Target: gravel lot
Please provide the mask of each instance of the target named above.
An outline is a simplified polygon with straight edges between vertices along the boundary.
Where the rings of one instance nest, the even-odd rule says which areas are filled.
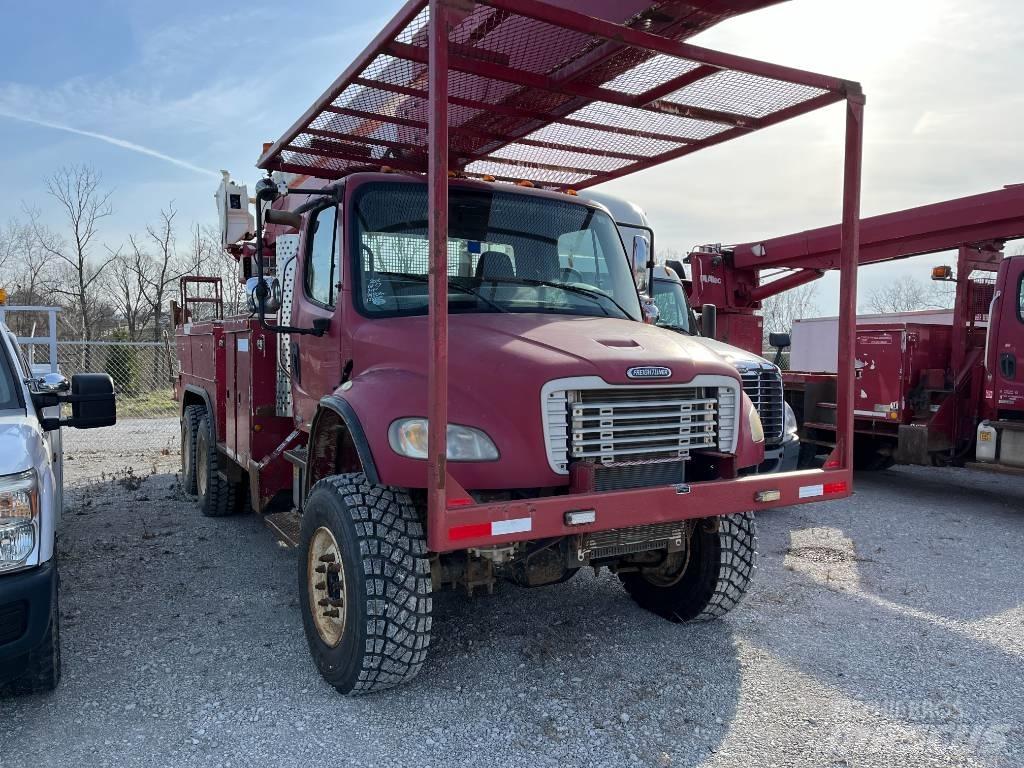
[[[770,512],[759,518],[761,559],[755,586],[742,606],[723,622],[693,626],[674,626],[636,609],[614,578],[586,573],[564,585],[532,591],[503,584],[495,596],[472,599],[448,592],[436,599],[433,654],[420,677],[406,688],[362,699],[343,699],[321,681],[307,655],[296,596],[293,553],[280,547],[255,517],[205,520],[177,489],[177,423],[173,421],[126,421],[96,442],[90,433],[66,432],[68,507],[61,540],[65,677],[55,695],[0,701],[0,766],[437,766],[481,764],[512,766],[1024,766],[1024,631],[1024,480],[957,470],[903,469],[859,478],[855,499]]]

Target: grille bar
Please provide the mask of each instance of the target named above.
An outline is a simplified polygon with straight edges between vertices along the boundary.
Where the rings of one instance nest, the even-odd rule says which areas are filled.
[[[744,391],[748,396],[761,419],[766,441],[771,443],[781,441],[784,429],[784,403],[782,377],[778,370],[773,366],[769,368],[757,368],[740,371]]]

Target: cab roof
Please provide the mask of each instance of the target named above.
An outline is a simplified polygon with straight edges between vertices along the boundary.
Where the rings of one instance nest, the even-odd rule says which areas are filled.
[[[722,53],[684,43],[685,39],[729,17],[775,4],[770,0],[442,0],[458,15],[449,32],[448,137],[451,171],[470,177],[522,180],[553,189],[585,188],[727,141],[860,93],[857,83]],[[333,179],[383,167],[403,172],[426,173],[428,162],[428,36],[430,12],[427,0],[409,0],[374,41],[291,128],[260,157],[259,168]]]

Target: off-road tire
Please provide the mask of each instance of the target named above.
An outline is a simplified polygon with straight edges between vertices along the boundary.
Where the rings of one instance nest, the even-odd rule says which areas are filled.
[[[181,462],[182,466],[181,477],[182,489],[189,495],[197,496],[196,469],[195,463],[196,453],[196,440],[198,433],[200,418],[204,409],[198,405],[191,405],[184,408],[181,419]]]
[[[430,640],[432,603],[432,584],[423,523],[408,494],[402,489],[371,484],[361,472],[325,477],[312,488],[304,506],[298,557],[298,578],[303,621],[310,652],[322,676],[342,694],[363,694],[388,689],[409,680],[419,672],[427,656]],[[339,548],[346,593],[344,626],[335,645],[328,644],[320,634],[311,611],[310,548],[315,532],[324,527],[332,534]]]
[[[200,510],[203,515],[209,517],[221,517],[233,514],[237,511],[235,496],[236,484],[224,479],[219,472],[221,458],[218,452],[214,430],[209,413],[203,412],[199,420],[196,439],[196,476]]]
[[[21,676],[0,687],[0,693],[16,695],[26,695],[46,693],[53,690],[58,686],[61,675],[59,588],[59,576],[55,574],[50,610],[49,624],[42,641],[25,656],[25,670]]]
[[[697,521],[691,537],[689,558],[680,578],[669,586],[658,586],[636,571],[623,573],[619,577],[630,596],[642,607],[666,619],[677,622],[710,620],[723,616],[740,602],[752,580],[756,558],[756,537],[754,517],[751,511]]]

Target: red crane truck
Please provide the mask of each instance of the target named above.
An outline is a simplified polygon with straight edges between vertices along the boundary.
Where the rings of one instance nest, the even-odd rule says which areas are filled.
[[[991,192],[863,219],[858,263],[870,264],[957,249],[957,267],[936,267],[931,278],[955,284],[955,300],[950,317],[866,318],[857,325],[855,350],[856,380],[854,403],[856,467],[878,470],[896,464],[969,464],[1003,468],[1024,468],[1024,361],[1017,362],[1024,349],[1024,256],[1004,256],[1005,241],[1024,237],[1024,185],[1015,185]],[[841,228],[834,226],[723,248],[719,246],[699,248],[689,256],[692,273],[691,299],[695,305],[717,304],[721,339],[748,349],[761,349],[761,325],[755,313],[762,299],[817,278],[838,264]],[[827,359],[810,370],[785,372],[786,397],[799,418],[801,443],[811,456],[835,445],[835,345],[793,337],[793,345],[814,343]],[[784,268],[787,273],[770,281],[760,281],[760,270]],[[803,349],[794,349],[793,362],[799,363]]]
[[[528,587],[560,582],[586,566],[609,567],[639,605],[675,622],[719,617],[739,601],[751,578],[755,551],[753,510],[848,496],[851,491],[851,424],[839,423],[836,449],[821,469],[768,475],[750,473],[763,459],[763,430],[734,367],[703,345],[645,323],[625,246],[607,210],[574,196],[576,190],[631,173],[834,103],[846,105],[841,347],[852,347],[863,100],[858,84],[688,45],[682,39],[726,17],[771,4],[772,0],[556,0],[411,0],[342,76],[257,162],[270,174],[256,186],[254,220],[248,219],[246,189],[226,180],[219,195],[227,239],[249,291],[251,314],[202,321],[194,281],[184,280],[177,331],[184,481],[208,516],[232,513],[244,499],[298,549],[298,583],[307,642],[320,673],[342,693],[388,688],[417,674],[430,646],[432,591],[448,585],[490,588],[499,574]],[[849,404],[853,367],[845,364],[838,373],[840,402]]]

